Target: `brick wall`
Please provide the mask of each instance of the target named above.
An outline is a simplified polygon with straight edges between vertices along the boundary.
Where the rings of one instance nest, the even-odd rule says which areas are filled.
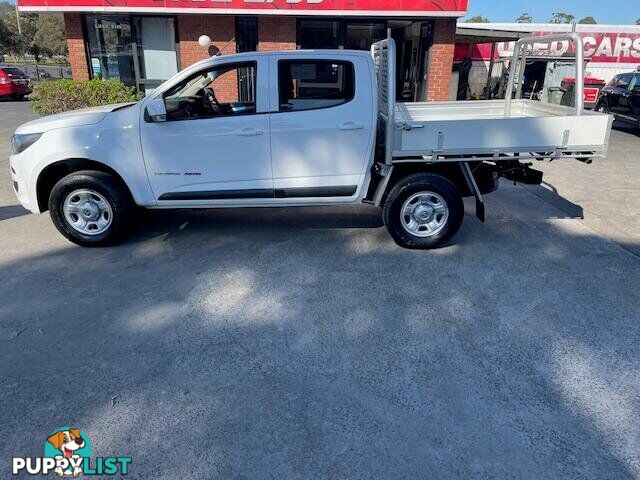
[[[236,53],[235,34],[235,21],[233,16],[225,16],[200,14],[198,15],[184,15],[178,16],[179,47],[180,51],[180,69],[183,69],[192,64],[200,60],[208,58],[210,54],[219,51],[222,55]],[[198,44],[198,38],[202,35],[208,35],[212,41],[209,52]]]
[[[449,94],[455,44],[456,19],[439,19],[434,22],[434,28],[433,45],[430,52],[427,76],[427,87],[426,100],[433,101],[448,100]]]
[[[190,65],[219,52],[223,55],[236,53],[235,32],[235,20],[233,16],[206,15],[184,15],[178,17],[178,23],[180,58],[180,69],[184,69]],[[229,72],[217,79],[211,86],[215,91],[217,99],[221,102],[228,102],[237,101],[238,95],[237,75],[233,72]],[[200,46],[197,39],[202,35],[208,35],[212,41],[209,50]]]
[[[258,23],[258,51],[271,51],[292,50],[296,50],[296,21],[295,17],[290,17],[264,16],[259,18]]]
[[[89,80],[89,67],[87,63],[87,52],[86,52],[82,26],[82,15],[73,13],[65,13],[64,18],[69,56],[69,62],[71,67],[73,79],[78,80]]]

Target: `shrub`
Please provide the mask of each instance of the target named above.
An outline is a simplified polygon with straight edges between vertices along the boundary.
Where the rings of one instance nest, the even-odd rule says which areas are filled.
[[[77,109],[117,103],[140,101],[143,95],[136,92],[134,88],[128,87],[116,80],[105,80],[94,79],[86,81],[60,80],[52,81],[42,81],[34,84],[32,93],[30,97],[32,107],[35,112],[41,115],[48,115]]]

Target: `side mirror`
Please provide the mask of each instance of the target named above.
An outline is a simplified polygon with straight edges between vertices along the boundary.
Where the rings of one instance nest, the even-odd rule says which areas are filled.
[[[164,100],[161,98],[155,98],[147,105],[146,112],[150,121],[153,122],[166,122],[167,118],[166,108]]]

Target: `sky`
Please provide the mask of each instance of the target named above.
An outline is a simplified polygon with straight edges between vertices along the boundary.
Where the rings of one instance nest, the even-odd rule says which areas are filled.
[[[586,16],[593,16],[600,24],[633,24],[640,16],[640,0],[618,0],[614,2],[603,0],[469,0],[469,16],[480,15],[485,17],[494,22],[512,22],[524,12],[530,13],[536,23],[547,23],[553,13],[558,11],[575,15],[578,20]]]

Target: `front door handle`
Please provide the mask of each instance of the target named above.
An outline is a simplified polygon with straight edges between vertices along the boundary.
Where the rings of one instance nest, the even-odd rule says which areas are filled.
[[[264,134],[264,131],[260,129],[252,128],[244,128],[236,132],[239,134],[237,135],[246,137],[257,136]]]
[[[359,130],[364,128],[364,125],[360,123],[352,121],[348,121],[339,125],[339,129],[347,131],[352,130]]]

